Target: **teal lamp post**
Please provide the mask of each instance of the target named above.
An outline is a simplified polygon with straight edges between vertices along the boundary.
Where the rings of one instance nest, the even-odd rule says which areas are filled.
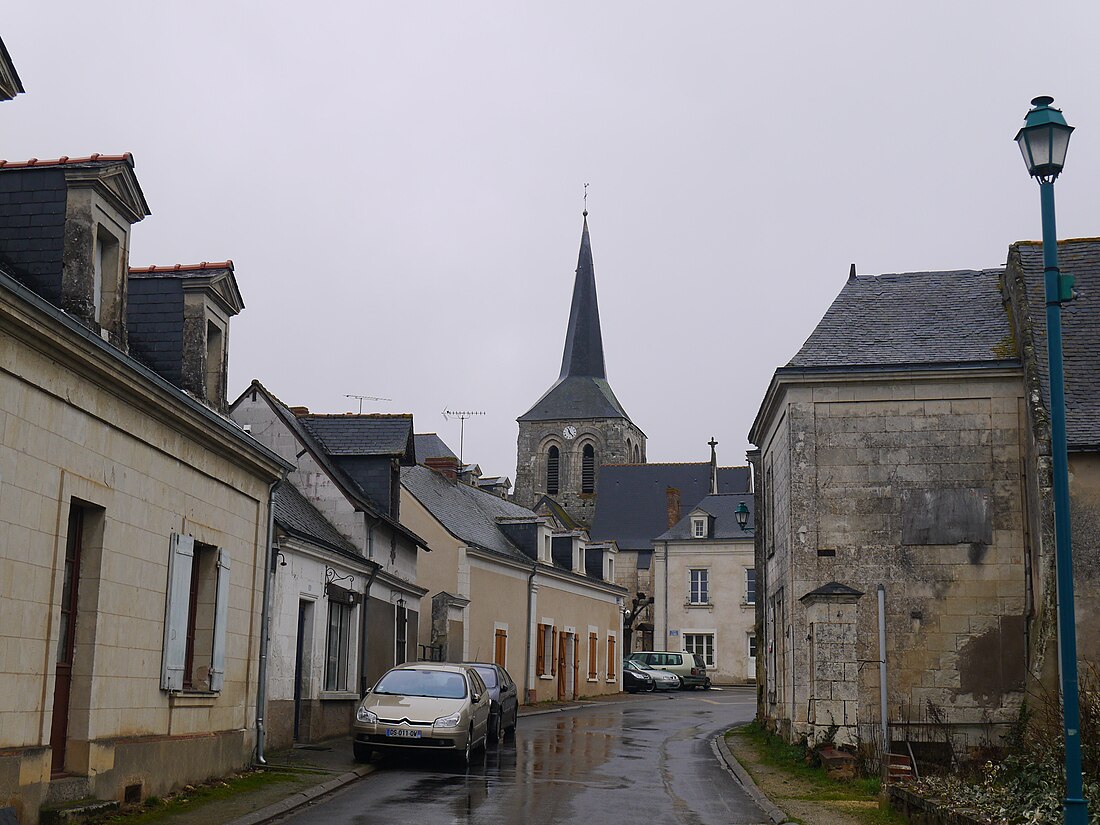
[[[1016,138],[1031,176],[1040,184],[1047,329],[1055,523],[1058,635],[1063,707],[1066,775],[1066,789],[1064,801],[1064,822],[1068,825],[1087,825],[1087,804],[1083,797],[1077,653],[1075,625],[1071,535],[1061,318],[1061,303],[1073,299],[1073,276],[1061,274],[1059,269],[1055,217],[1054,182],[1063,168],[1072,127],[1067,124],[1060,110],[1052,107],[1053,97],[1042,96],[1035,99]]]

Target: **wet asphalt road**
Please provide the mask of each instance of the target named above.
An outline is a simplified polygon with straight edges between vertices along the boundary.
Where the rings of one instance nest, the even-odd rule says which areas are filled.
[[[521,718],[515,741],[477,753],[468,772],[458,772],[449,760],[388,757],[377,772],[316,804],[281,819],[287,825],[372,825],[376,823],[519,825],[554,823],[675,825],[730,825],[734,823],[767,823],[767,819],[716,757],[709,740],[730,725],[749,721],[754,713],[752,688],[660,694],[638,701]]]

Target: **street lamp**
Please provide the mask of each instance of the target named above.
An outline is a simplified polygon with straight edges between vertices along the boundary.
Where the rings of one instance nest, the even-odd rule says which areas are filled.
[[[743,530],[749,529],[746,527],[748,519],[749,511],[744,501],[740,502],[735,510],[735,515],[738,525]]]
[[[1073,584],[1061,319],[1061,303],[1073,299],[1073,278],[1059,271],[1055,215],[1054,182],[1063,168],[1072,128],[1067,124],[1060,110],[1052,108],[1053,97],[1041,96],[1032,100],[1033,105],[1016,137],[1029,172],[1040,184],[1050,397],[1051,443],[1053,470],[1059,656],[1062,687],[1066,773],[1066,788],[1064,802],[1064,822],[1068,825],[1087,825],[1087,804],[1083,797],[1077,657]]]

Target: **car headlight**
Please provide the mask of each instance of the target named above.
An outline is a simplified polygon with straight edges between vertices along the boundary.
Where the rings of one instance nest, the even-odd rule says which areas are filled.
[[[433,723],[433,727],[440,728],[450,728],[459,727],[461,720],[461,712],[457,712],[449,716],[437,718]]]
[[[356,720],[363,723],[378,723],[378,716],[361,705],[356,712]]]

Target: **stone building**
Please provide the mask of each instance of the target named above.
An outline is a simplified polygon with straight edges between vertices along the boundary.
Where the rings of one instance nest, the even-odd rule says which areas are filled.
[[[601,466],[601,494],[590,534],[593,541],[614,542],[618,549],[615,581],[627,590],[629,602],[638,597],[652,599],[655,593],[654,564],[654,540],[679,523],[687,512],[710,493],[715,470],[709,462],[685,462],[681,463],[616,464]],[[625,651],[661,649],[667,639],[654,633],[659,605],[652,604],[641,612],[635,625],[624,636]],[[748,467],[716,467],[718,490],[721,494],[745,493],[751,490]]]
[[[883,589],[888,721],[895,739],[905,738],[906,726],[936,708],[962,741],[1000,730],[1015,718],[1025,686],[1032,577],[1026,561],[1032,550],[1025,526],[1031,516],[1025,477],[1028,430],[1024,374],[1001,296],[1002,270],[860,276],[853,274],[800,351],[775,373],[750,432],[756,476],[756,537],[759,716],[791,738],[819,736],[836,724],[838,741],[873,740],[880,736],[878,590]]]
[[[136,802],[249,764],[255,746],[261,599],[268,562],[266,545],[272,489],[288,465],[216,411],[216,372],[199,371],[205,380],[191,392],[138,355],[156,324],[127,331],[130,227],[149,213],[130,154],[0,163],[0,480],[0,696],[0,818],[12,807],[21,823],[36,823],[42,805],[80,797]],[[178,359],[205,363],[195,338],[165,344]],[[168,303],[158,309],[166,325],[182,323],[183,306]],[[5,52],[0,55],[0,83],[11,85]],[[236,292],[232,271],[225,282]]]
[[[756,574],[753,550],[752,493],[718,494],[716,490],[692,506],[683,517],[653,541],[654,644],[647,649],[688,651],[702,656],[713,684],[740,684],[756,681],[756,645],[755,628]],[[738,506],[744,505],[746,522],[744,528],[738,521]]]
[[[422,597],[428,592],[417,583],[418,550],[429,550],[426,541],[401,523],[401,468],[416,462],[411,415],[314,415],[304,407],[288,407],[256,380],[230,405],[230,417],[292,466],[286,478],[293,490],[284,489],[277,500],[276,514],[280,532],[272,549],[285,561],[274,568],[271,650],[269,654],[268,727],[274,744],[286,743],[296,730],[300,740],[321,738],[349,731],[355,704],[364,691],[394,664],[416,659]]]
[[[624,591],[614,583],[616,558],[613,545],[589,542],[583,531],[567,530],[559,523],[459,479],[459,461],[451,455],[427,459],[426,465],[402,469],[403,519],[432,545],[431,558],[422,557],[419,582],[431,593],[431,623],[421,622],[420,645],[446,661],[492,660],[508,669],[529,703],[619,692]]]
[[[645,434],[633,423],[613,393],[606,376],[590,238],[586,211],[561,370],[557,382],[525,413],[518,418],[517,467],[514,500],[524,507],[534,507],[545,495],[555,500],[583,527],[591,525],[595,513],[602,464],[646,462]]]

